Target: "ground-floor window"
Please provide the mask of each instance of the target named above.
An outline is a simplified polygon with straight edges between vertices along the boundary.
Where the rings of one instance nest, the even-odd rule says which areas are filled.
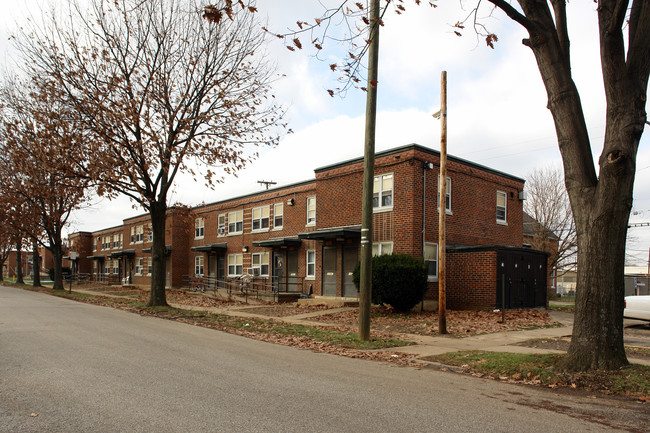
[[[152,257],[148,257],[147,262],[147,275],[149,275],[150,276],[152,272]]]
[[[392,254],[393,250],[393,242],[373,242],[372,247],[372,256],[387,255]]]
[[[119,261],[115,260],[117,261],[113,261],[113,274],[115,275],[119,275]]]
[[[202,276],[204,275],[204,256],[202,255],[198,255],[200,256],[195,256],[195,275]]]
[[[137,258],[135,264],[135,275],[141,276],[142,275],[143,267],[143,258]]]
[[[242,275],[243,271],[243,254],[228,254],[228,276],[231,277]]]
[[[252,253],[252,268],[256,268],[260,270],[257,273],[261,276],[269,276],[269,254],[266,252],[262,253]]]
[[[428,281],[436,281],[438,278],[438,243],[432,243],[426,242],[424,250],[424,259],[427,264],[428,270]]]
[[[316,270],[316,251],[314,250],[308,250],[306,253],[306,278],[310,278],[311,279],[315,278]]]

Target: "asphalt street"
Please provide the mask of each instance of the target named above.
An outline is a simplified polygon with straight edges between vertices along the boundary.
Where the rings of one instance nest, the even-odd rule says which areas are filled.
[[[208,329],[66,300],[44,294],[0,286],[0,432],[409,432],[476,432],[641,431],[650,424],[649,410],[639,403],[512,385],[430,369],[406,368],[296,349],[253,340]]]

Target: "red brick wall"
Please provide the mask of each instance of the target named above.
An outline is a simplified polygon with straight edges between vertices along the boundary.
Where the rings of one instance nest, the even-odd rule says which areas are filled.
[[[496,293],[497,251],[478,251],[476,252],[447,252],[447,277],[446,292],[447,308],[452,310],[457,309],[494,309],[496,302]]]

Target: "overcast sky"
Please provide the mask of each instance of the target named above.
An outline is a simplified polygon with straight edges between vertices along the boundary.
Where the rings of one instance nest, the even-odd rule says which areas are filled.
[[[380,36],[377,139],[375,148],[379,151],[414,142],[438,150],[440,143],[439,122],[430,115],[439,109],[441,70],[448,72],[448,153],[523,178],[534,169],[551,165],[562,167],[551,115],[546,108],[546,95],[531,51],[520,43],[526,33],[499,12],[485,21],[500,38],[493,51],[468,28],[463,37],[456,36],[451,25],[465,17],[459,1],[440,1],[437,9],[407,1],[407,12],[401,15],[388,12]],[[288,109],[286,120],[294,133],[284,137],[275,149],[260,149],[260,158],[235,177],[229,177],[214,190],[204,189],[202,179],[197,182],[187,177],[179,178],[169,200],[194,206],[260,190],[259,180],[276,181],[279,186],[313,178],[315,168],[363,155],[365,93],[354,89],[344,97],[330,97],[326,90],[336,87],[335,77],[327,65],[338,62],[343,52],[334,45],[326,45],[318,60],[313,57],[314,51],[307,48],[292,53],[278,40],[271,38],[269,45],[270,58],[285,77],[276,84],[275,95]],[[596,162],[602,148],[605,123],[604,92],[600,67],[595,3],[586,1],[568,3],[572,57],[572,71],[581,96]],[[295,25],[296,20],[313,21],[323,10],[318,0],[258,0],[259,14],[270,29],[280,32]],[[70,231],[92,231],[121,224],[123,218],[143,213],[125,199],[110,202],[100,199],[90,208],[76,215]],[[650,222],[650,134],[647,130],[639,147],[632,222]],[[25,19],[25,8],[46,1],[4,2],[0,21],[0,59],[10,70],[15,54],[7,39]],[[629,229],[628,264],[647,264],[650,245],[650,227]],[[338,1],[324,1],[331,5]]]

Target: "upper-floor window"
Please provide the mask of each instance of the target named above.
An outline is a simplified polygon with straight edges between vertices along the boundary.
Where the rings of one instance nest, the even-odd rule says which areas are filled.
[[[218,225],[217,230],[218,236],[224,236],[226,233],[226,214],[220,214],[218,217]]]
[[[113,235],[113,249],[117,249],[122,248],[123,244],[123,234],[121,233],[117,233]]]
[[[312,196],[307,198],[307,225],[315,225],[316,221],[316,196]]]
[[[306,255],[306,278],[311,279],[315,278],[316,270],[316,251],[314,250],[307,250]]]
[[[94,241],[93,251],[97,251],[98,246],[101,242],[100,243],[100,238],[95,238]]]
[[[374,177],[373,192],[373,209],[392,209],[393,205],[393,173],[379,175]]]
[[[257,273],[261,276],[269,276],[269,255],[267,251],[263,253],[252,253],[252,260],[251,267],[259,269]]]
[[[153,242],[154,233],[152,228],[150,226],[147,235],[147,242]]]
[[[252,209],[252,230],[255,231],[268,230],[269,226],[269,206],[256,207]]]
[[[195,275],[202,276],[204,275],[204,256],[202,255],[198,255],[200,256],[195,256]]]
[[[205,221],[203,217],[200,217],[195,219],[195,239],[203,239],[204,237],[204,227]]]
[[[240,254],[228,254],[228,277],[240,276],[243,272],[243,256],[240,252]]]
[[[102,249],[106,250],[111,248],[111,236],[109,235],[103,237],[102,248]]]
[[[446,192],[445,197],[445,208],[447,214],[451,214],[451,200],[452,194],[451,196],[452,186],[451,188],[452,183],[450,177],[446,177],[446,181],[445,188]],[[437,204],[438,210],[440,207],[440,188],[441,184],[440,180],[441,178],[439,174],[438,179],[437,200]]]
[[[496,219],[497,223],[506,223],[507,209],[507,196],[506,192],[501,191],[497,191],[496,196]]]
[[[372,256],[387,255],[392,254],[393,248],[393,242],[373,242],[372,247]]]
[[[427,265],[428,269],[428,281],[436,281],[438,278],[438,244],[426,242],[424,249],[424,260]]]
[[[143,241],[143,233],[144,229],[143,225],[139,225],[137,226],[132,226],[131,229],[130,243],[142,243]]]
[[[273,211],[274,217],[274,221],[273,223],[274,229],[278,229],[282,228],[283,224],[283,209],[284,203],[280,202],[282,203],[275,203],[274,206]]]
[[[243,213],[242,209],[237,211],[229,212],[228,215],[228,234],[239,234],[243,233]]]

